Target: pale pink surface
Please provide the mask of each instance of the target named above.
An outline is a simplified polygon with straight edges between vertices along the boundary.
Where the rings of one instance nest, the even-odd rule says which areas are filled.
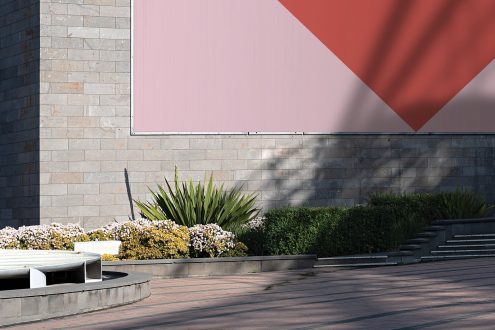
[[[493,132],[495,128],[495,61],[493,61],[468,84],[427,123],[419,132]]]
[[[315,132],[412,132],[411,128],[401,119],[329,50],[276,0],[135,0],[134,6],[134,128],[136,132],[288,132],[296,131]]]

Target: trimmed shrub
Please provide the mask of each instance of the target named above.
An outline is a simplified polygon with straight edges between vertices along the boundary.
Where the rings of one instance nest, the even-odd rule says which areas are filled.
[[[372,206],[383,207],[396,210],[397,209],[403,210],[411,213],[415,213],[418,217],[432,220],[439,219],[438,217],[440,204],[440,194],[422,193],[413,193],[411,194],[396,195],[388,194],[374,194],[370,196],[369,201],[367,205]]]
[[[265,254],[274,255],[286,255],[316,253],[316,247],[320,242],[316,241],[320,232],[325,226],[325,230],[330,230],[331,225],[337,222],[346,213],[346,209],[342,208],[327,208],[290,207],[286,208],[276,209],[267,213],[263,238]]]
[[[379,206],[359,206],[347,209],[343,215],[337,219],[329,219],[323,223],[322,229],[317,237],[317,243],[314,250],[319,256],[331,256],[362,253],[370,253],[383,251],[394,250],[407,239],[413,236],[428,224],[427,220],[405,210],[398,208],[391,208]]]
[[[482,200],[472,193],[458,191],[435,194],[413,194],[400,196],[388,195],[372,195],[368,205],[347,208],[339,207],[316,208],[300,207],[290,207],[273,210],[265,214],[266,218],[264,229],[257,239],[263,242],[263,252],[270,255],[287,254],[299,254],[316,253],[319,257],[364,253],[380,252],[394,250],[401,244],[422,230],[434,220],[450,218],[478,218],[486,215],[487,208]],[[246,243],[250,241],[243,238]]]
[[[369,205],[376,206],[382,206],[396,209],[397,208],[406,209],[410,212],[413,212],[422,218],[434,220],[447,219],[456,219],[479,218],[487,216],[489,211],[493,206],[488,207],[485,202],[481,197],[470,191],[459,189],[452,192],[443,192],[434,194],[426,193],[422,193],[399,195],[378,194],[370,196]]]

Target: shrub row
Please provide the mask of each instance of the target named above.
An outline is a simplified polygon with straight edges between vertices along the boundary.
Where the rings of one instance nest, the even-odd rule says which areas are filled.
[[[349,208],[337,207],[312,208],[308,207],[290,207],[273,210],[265,214],[266,218],[263,228],[246,232],[241,238],[255,254],[275,255],[286,254],[301,254],[316,253],[319,257],[364,253],[381,252],[397,249],[399,245],[419,232],[434,220],[439,219],[472,218],[485,216],[488,210],[484,202],[478,197],[472,193],[458,190],[454,192],[434,194],[413,194],[400,196],[388,195],[380,195],[372,196],[368,204]]]
[[[122,244],[117,259],[149,259],[201,257],[236,256],[245,255],[247,248],[241,243],[237,241],[234,233],[222,230],[217,224],[199,225],[188,228],[177,224],[169,220],[152,221],[145,219],[117,223],[113,223],[86,233],[80,226],[73,224],[63,225],[59,224],[32,226],[27,226],[16,229],[8,227],[0,230],[0,249],[39,249],[48,250],[52,249],[67,250],[73,250],[74,242],[83,241],[120,240]]]

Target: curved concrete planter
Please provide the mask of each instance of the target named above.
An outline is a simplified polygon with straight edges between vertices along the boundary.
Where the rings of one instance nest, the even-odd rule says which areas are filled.
[[[136,302],[150,296],[150,275],[141,273],[130,273],[104,272],[104,281],[100,282],[58,286],[50,286],[42,288],[0,291],[0,326],[11,325],[88,312]]]
[[[115,271],[130,271],[145,272],[151,274],[156,278],[172,278],[196,276],[228,275],[235,274],[242,274],[272,271],[311,268],[315,265],[316,255],[298,255],[296,256],[264,256],[242,257],[208,258],[176,259],[141,260],[119,261],[111,261],[103,262],[103,269]]]

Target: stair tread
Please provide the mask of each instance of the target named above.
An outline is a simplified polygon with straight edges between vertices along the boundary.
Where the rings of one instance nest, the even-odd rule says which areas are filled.
[[[395,257],[406,256],[410,256],[414,253],[409,250],[401,250],[403,251],[392,252],[388,254],[388,257]]]
[[[458,244],[460,245],[439,245],[438,248],[450,248],[471,247],[495,247],[495,244],[462,244],[464,245]]]
[[[433,232],[423,232],[416,235],[418,237],[433,237],[437,236],[437,234]]]
[[[430,239],[422,238],[415,238],[407,240],[407,242],[415,243],[419,243],[428,242],[429,240]]]
[[[366,263],[346,264],[342,264],[322,265],[318,265],[312,266],[315,268],[326,268],[345,267],[357,267],[376,266],[389,266],[396,265],[399,263],[395,262],[382,262],[378,263]]]
[[[428,259],[441,258],[445,259],[454,258],[459,258],[478,257],[495,257],[495,254],[475,255],[477,254],[460,254],[458,255],[446,255],[440,256],[442,255],[428,256],[422,256],[421,259]]]
[[[419,249],[421,248],[421,246],[416,244],[405,244],[400,246],[400,250],[404,250]]]
[[[458,237],[462,238],[467,237],[484,237],[486,236],[491,237],[495,237],[495,233],[488,233],[486,234],[470,234],[456,235],[452,236],[454,237]]]
[[[462,224],[483,223],[491,223],[495,222],[495,218],[474,218],[472,219],[462,219],[442,220],[437,220],[432,223],[434,225],[443,225],[458,224]]]
[[[445,226],[442,226],[439,225],[435,226],[429,226],[424,229],[427,231],[438,231],[445,230]]]
[[[445,241],[448,243],[461,242],[482,242],[484,241],[491,242],[495,243],[495,239],[472,239],[468,240],[462,239],[450,240]]]
[[[389,256],[387,255],[380,255],[378,256],[345,256],[331,257],[327,257],[317,258],[318,261],[323,260],[337,260],[354,259],[352,260],[359,259],[381,259],[386,258]]]
[[[487,249],[483,250],[434,250],[430,252],[432,253],[451,253],[468,252],[495,252],[495,249]]]

